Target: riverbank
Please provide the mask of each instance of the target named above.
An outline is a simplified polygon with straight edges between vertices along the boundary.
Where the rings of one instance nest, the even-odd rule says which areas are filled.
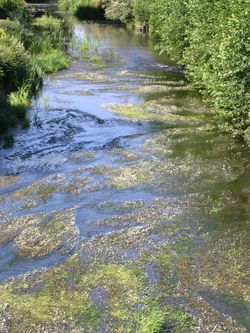
[[[0,92],[1,90],[0,102],[1,106],[0,110],[0,134],[3,135],[5,147],[11,144],[13,140],[9,134],[2,134],[9,128],[20,125],[24,128],[28,126],[28,121],[26,114],[30,106],[30,101],[32,97],[38,94],[42,85],[44,75],[50,73],[67,68],[70,64],[70,59],[66,54],[67,37],[70,33],[70,28],[65,20],[46,15],[36,18],[30,15],[22,1],[12,0],[13,4],[2,4],[0,10],[1,15],[0,26],[0,71],[1,79]]]

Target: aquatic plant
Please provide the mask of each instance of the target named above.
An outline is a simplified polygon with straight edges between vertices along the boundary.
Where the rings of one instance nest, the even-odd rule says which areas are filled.
[[[63,52],[59,50],[54,49],[47,52],[41,53],[42,54],[33,55],[32,58],[33,63],[37,65],[43,72],[47,74],[59,71],[68,68],[71,62],[69,57]]]
[[[16,91],[9,94],[8,98],[10,105],[18,107],[26,107],[28,108],[30,104],[29,96],[30,94],[30,87],[29,85],[25,85],[21,87]]]
[[[103,60],[101,56],[97,54],[95,54],[93,55],[89,58],[90,63],[91,62],[96,63],[100,62],[99,63],[103,61],[101,60]]]
[[[56,18],[51,15],[44,15],[35,19],[32,25],[32,29],[35,34],[30,38],[28,46],[30,51],[33,53],[45,52],[54,49],[58,49],[65,50],[65,39],[66,35],[65,26],[65,22],[61,19]]]
[[[138,330],[136,331],[139,333],[161,333],[163,328],[163,325],[165,321],[165,315],[164,311],[157,309],[153,309],[151,313],[147,316],[143,316],[140,321],[140,326]]]

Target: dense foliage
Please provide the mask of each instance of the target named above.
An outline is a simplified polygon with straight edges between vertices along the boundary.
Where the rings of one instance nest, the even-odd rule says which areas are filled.
[[[121,2],[122,1],[116,0],[108,0],[110,1],[105,1],[104,5],[105,7],[105,14],[108,19],[115,20],[119,20],[122,22],[126,23],[132,20],[132,13],[133,9],[131,0],[125,0]]]
[[[90,19],[95,20],[102,20],[105,18],[104,15],[104,10],[99,0],[58,0],[59,8],[62,10],[74,15],[80,19],[84,19],[86,20]]]
[[[0,0],[0,18],[5,18],[9,17],[14,18],[23,13],[24,1],[20,0]]]
[[[7,94],[12,91],[16,90],[26,82],[32,80],[32,71],[35,75],[35,69],[33,69],[30,58],[20,41],[17,40],[17,39],[6,34],[2,34],[0,38],[0,71],[1,87]]]
[[[179,0],[151,0],[134,0],[134,14],[137,21],[148,21],[151,33],[158,39],[158,46],[161,52],[166,52],[176,61],[185,66],[187,74],[194,86],[200,90],[206,103],[214,112],[219,125],[223,130],[231,132],[234,136],[242,136],[249,125],[250,97],[249,99],[250,76],[250,0],[244,0],[189,0],[185,1]]]
[[[27,126],[26,111],[30,104],[29,100],[31,96],[37,93],[42,83],[43,74],[53,72],[68,67],[70,62],[68,57],[65,54],[65,37],[67,33],[67,25],[64,20],[45,15],[39,18],[34,18],[28,14],[24,2],[20,0],[0,0],[0,41],[0,134],[8,128],[17,125],[20,121]]]

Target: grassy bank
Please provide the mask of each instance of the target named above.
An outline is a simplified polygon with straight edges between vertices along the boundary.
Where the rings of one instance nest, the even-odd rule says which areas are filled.
[[[0,100],[0,135],[6,138],[5,132],[8,128],[17,126],[20,122],[23,126],[28,126],[28,121],[26,118],[26,112],[30,105],[30,98],[38,93],[43,81],[44,74],[51,73],[67,68],[71,62],[65,51],[65,38],[69,33],[69,29],[65,21],[54,17],[45,15],[39,18],[33,18],[26,10],[25,3],[20,0],[13,0],[11,1],[1,1],[0,4]],[[14,141],[7,139],[8,143]]]

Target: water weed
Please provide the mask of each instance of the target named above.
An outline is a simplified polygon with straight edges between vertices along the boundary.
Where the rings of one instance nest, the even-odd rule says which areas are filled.
[[[71,62],[69,57],[62,51],[58,50],[51,50],[47,52],[49,53],[41,53],[33,56],[32,59],[33,63],[40,67],[43,72],[44,73],[48,74],[52,73],[68,68]]]

